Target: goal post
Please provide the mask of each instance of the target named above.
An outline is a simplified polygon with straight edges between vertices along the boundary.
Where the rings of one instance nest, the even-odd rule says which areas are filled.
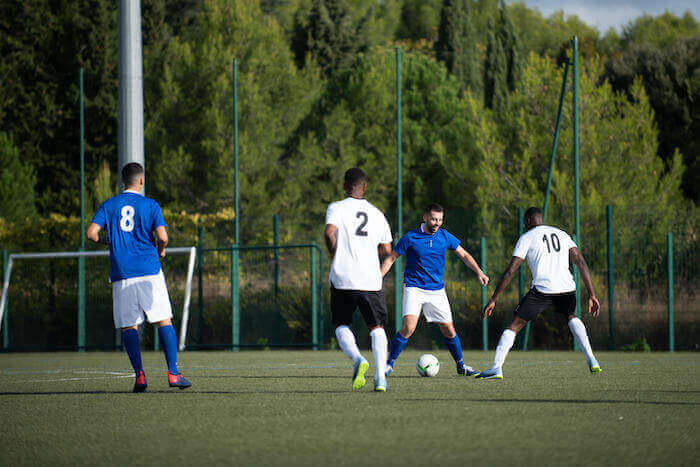
[[[8,296],[12,277],[13,266],[20,261],[31,260],[49,260],[97,257],[109,257],[109,250],[99,250],[97,251],[74,251],[52,252],[15,253],[7,255],[7,261],[5,265],[4,277],[2,289],[2,294],[0,297],[0,331],[3,331],[2,326],[7,323],[4,318],[7,311]],[[184,297],[183,301],[180,338],[179,347],[184,349],[184,342],[187,325],[189,318],[189,308],[191,300],[191,288],[194,272],[196,253],[196,247],[170,247],[166,248],[166,255],[189,255],[184,290]],[[8,333],[7,328],[3,332]]]

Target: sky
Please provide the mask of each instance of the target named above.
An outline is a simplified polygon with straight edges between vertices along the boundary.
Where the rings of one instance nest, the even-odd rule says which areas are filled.
[[[696,19],[700,19],[700,0],[583,0],[579,1],[573,0],[524,0],[529,7],[536,7],[546,17],[555,11],[561,9],[567,15],[576,15],[588,24],[597,28],[604,34],[611,26],[620,32],[621,28],[635,18],[645,13],[656,16],[667,10],[679,16],[683,15],[686,10],[690,11]]]

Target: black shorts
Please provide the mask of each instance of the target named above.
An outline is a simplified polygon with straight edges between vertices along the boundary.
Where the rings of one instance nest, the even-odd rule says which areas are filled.
[[[387,321],[388,317],[385,299],[382,291],[372,292],[373,291],[342,290],[331,287],[331,307],[332,321],[334,329],[342,325],[352,325],[354,312],[358,307],[368,328],[385,325]]]
[[[554,294],[546,294],[538,291],[533,287],[521,300],[515,309],[514,314],[526,321],[530,321],[536,318],[539,313],[549,308],[553,308],[555,312],[568,316],[575,313],[576,301],[576,291]]]

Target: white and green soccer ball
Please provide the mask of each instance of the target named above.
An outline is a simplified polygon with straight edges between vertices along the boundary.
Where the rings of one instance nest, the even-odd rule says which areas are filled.
[[[420,376],[425,377],[432,377],[437,375],[440,368],[440,364],[438,360],[434,355],[430,354],[422,354],[419,358],[416,364],[417,370]]]

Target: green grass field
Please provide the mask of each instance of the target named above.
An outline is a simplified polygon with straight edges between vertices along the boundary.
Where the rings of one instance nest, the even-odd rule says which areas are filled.
[[[0,419],[3,425],[0,440],[0,465],[136,464],[337,465],[694,465],[700,458],[698,432],[700,421],[700,353],[598,353],[604,373],[591,376],[581,355],[573,352],[512,352],[506,363],[504,381],[485,381],[457,377],[448,352],[435,352],[443,365],[436,378],[418,378],[414,364],[420,352],[404,351],[385,394],[373,393],[371,379],[362,391],[350,390],[351,365],[340,351],[248,351],[244,352],[183,352],[179,360],[183,372],[194,384],[188,391],[167,388],[162,353],[148,352],[143,355],[150,388],[146,394],[129,393],[134,379],[124,353],[0,354]],[[467,352],[464,359],[480,369],[489,366],[493,352]],[[362,352],[371,360],[371,351]]]

